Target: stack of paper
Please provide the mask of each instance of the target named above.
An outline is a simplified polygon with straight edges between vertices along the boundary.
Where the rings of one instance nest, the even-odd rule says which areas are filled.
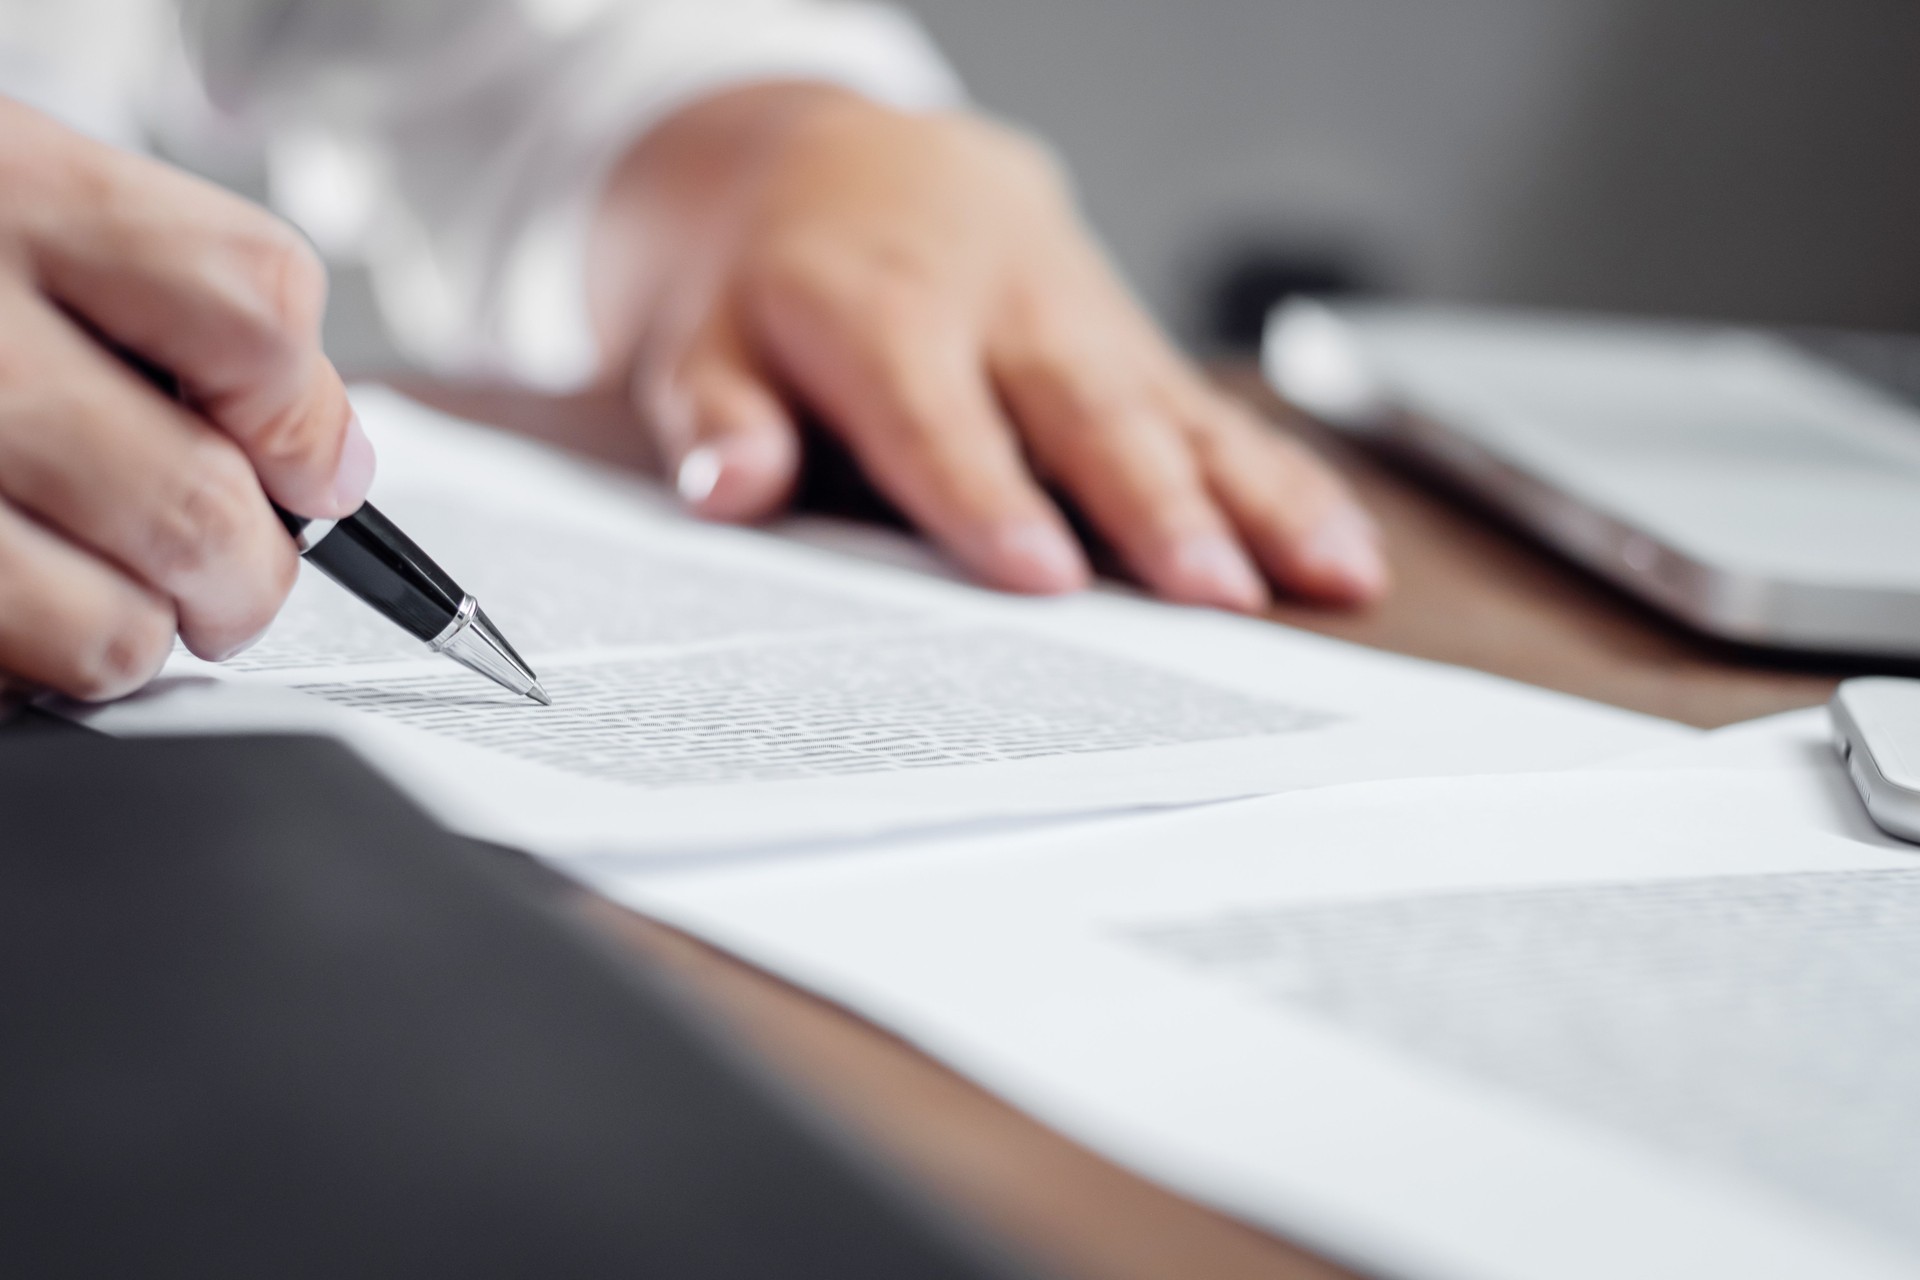
[[[1380,1272],[1434,1278],[1920,1276],[1920,862],[1867,825],[1813,715],[1707,736],[1556,695],[1248,622],[1108,596],[1023,602],[763,535],[691,527],[637,489],[523,445],[446,424],[381,393],[362,393],[362,411],[384,452],[379,500],[479,596],[545,677],[555,708],[515,702],[393,639],[324,581],[304,582],[282,630],[231,672],[179,658],[154,693],[92,715],[111,730],[313,726],[345,734],[459,827],[541,851],[612,896],[669,919],[889,1026],[1080,1140],[1165,1183]]]
[[[1015,599],[763,534],[698,525],[665,510],[654,492],[530,445],[437,417],[390,392],[364,389],[355,400],[382,453],[374,499],[473,593],[543,678],[555,706],[534,708],[431,653],[310,569],[267,640],[222,668],[179,654],[146,695],[82,715],[109,732],[306,727],[345,735],[458,828],[555,856],[661,856],[847,839],[963,823],[1201,802],[1367,778],[1567,766],[1687,736],[1672,725],[1484,676],[1379,654],[1269,625],[1106,595],[1049,601]]]
[[[1094,1148],[1182,1190],[1388,1275],[1477,1278],[1916,1276],[1920,1266],[1920,861],[1868,827],[1840,769],[1648,768],[1358,784],[1074,829],[605,882],[609,890],[883,1022]]]

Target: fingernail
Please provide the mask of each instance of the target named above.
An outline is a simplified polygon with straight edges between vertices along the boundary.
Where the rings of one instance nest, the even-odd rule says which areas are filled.
[[[356,412],[349,417],[345,440],[330,490],[336,512],[342,515],[351,514],[365,502],[373,480],[376,466],[374,451]]]
[[[723,467],[721,455],[715,447],[703,445],[695,448],[685,455],[676,473],[675,486],[681,500],[689,506],[697,507],[711,496],[720,478]]]
[[[223,663],[238,657],[258,645],[271,629],[270,624],[250,638],[212,659],[212,661]]]
[[[1310,537],[1302,553],[1303,560],[1315,571],[1342,578],[1356,590],[1366,594],[1375,594],[1386,586],[1387,566],[1379,545],[1377,527],[1364,511],[1352,506],[1343,506],[1330,515]]]
[[[1204,534],[1187,538],[1177,546],[1173,558],[1173,571],[1180,581],[1182,595],[1199,603],[1213,604],[1245,611],[1259,610],[1269,602],[1269,594],[1265,583],[1239,544],[1220,534]]]
[[[1084,585],[1087,577],[1086,561],[1077,544],[1065,531],[1046,521],[1034,521],[1001,529],[994,538],[993,559],[1000,577],[1016,589],[1040,592],[1052,592],[1074,590]]]

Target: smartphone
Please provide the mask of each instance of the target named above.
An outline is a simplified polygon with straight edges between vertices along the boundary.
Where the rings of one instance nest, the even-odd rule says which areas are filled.
[[[1885,677],[1859,677],[1843,681],[1828,704],[1836,745],[1872,819],[1880,828],[1902,839],[1920,843],[1920,679]]]

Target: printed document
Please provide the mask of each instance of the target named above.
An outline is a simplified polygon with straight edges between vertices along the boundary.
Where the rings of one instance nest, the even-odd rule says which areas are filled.
[[[1806,772],[1749,764],[1731,769],[1588,771],[1360,784],[1000,838],[927,842],[788,861],[601,876],[601,888],[875,1019],[1090,1147],[1176,1188],[1380,1273],[1441,1280],[1692,1280],[1703,1275],[1782,1280],[1920,1277],[1920,849],[1848,830],[1838,796]]]
[[[459,830],[554,855],[660,855],[839,840],[955,824],[1210,801],[1359,778],[1577,765],[1691,736],[1676,726],[1463,671],[1370,652],[1265,624],[1101,594],[1053,601],[1015,599],[756,532],[704,526],[667,510],[654,490],[539,447],[444,418],[382,389],[359,389],[355,401],[382,457],[374,500],[473,593],[544,680],[552,708],[510,696],[425,648],[309,568],[267,639],[224,667],[178,654],[152,691],[112,707],[74,712],[111,733],[310,729],[344,736]]]

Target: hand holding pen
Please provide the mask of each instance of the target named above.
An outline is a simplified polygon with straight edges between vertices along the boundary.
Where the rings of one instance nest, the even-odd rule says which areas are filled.
[[[371,502],[363,502],[355,511],[337,520],[300,516],[273,502],[271,509],[302,556],[355,597],[422,642],[432,651],[446,656],[508,690],[548,706],[552,702],[536,676],[479,606],[479,601],[460,586]],[[134,355],[122,352],[123,360],[178,403],[189,403],[177,378]],[[359,431],[357,418],[352,418],[348,430]]]
[[[295,581],[299,549],[270,504],[333,526],[310,554],[322,565],[384,558],[388,580],[407,579],[432,602],[412,615],[415,635],[450,599],[446,623],[458,623],[465,595],[363,503],[374,472],[374,454],[319,343],[325,272],[297,234],[263,211],[196,179],[72,134],[31,111],[0,99],[0,167],[14,154],[9,201],[0,202],[0,677],[95,701],[130,693],[157,673],[177,634],[194,654],[216,660],[231,656],[264,633]],[[465,626],[426,635],[486,668],[484,616],[474,607]],[[177,377],[192,405],[181,405],[116,354],[122,350]],[[398,594],[384,611],[406,626]]]

